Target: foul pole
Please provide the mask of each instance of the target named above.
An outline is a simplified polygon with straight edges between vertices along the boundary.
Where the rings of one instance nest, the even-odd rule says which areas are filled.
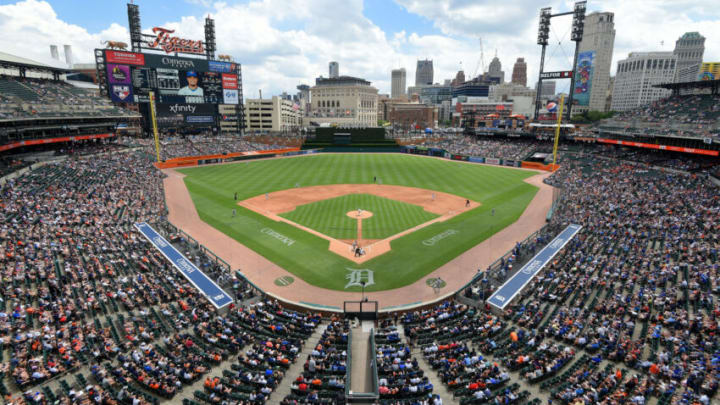
[[[554,143],[553,152],[553,157],[552,170],[555,170],[556,164],[557,152],[559,140],[560,130],[562,119],[563,113],[564,99],[564,95],[561,95],[560,103],[558,108],[557,121],[556,126]]]
[[[155,99],[154,92],[150,91],[149,94],[151,119],[155,144],[156,156],[156,161],[160,163],[160,151],[158,129],[156,120],[155,103]]]

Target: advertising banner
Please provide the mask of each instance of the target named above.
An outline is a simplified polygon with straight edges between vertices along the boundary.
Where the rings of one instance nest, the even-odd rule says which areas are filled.
[[[107,50],[105,56],[106,62],[111,63],[115,63],[131,65],[145,65],[145,55],[138,53],[121,51],[117,51]]]
[[[460,155],[452,155],[452,160],[464,161],[468,161],[468,156]]]
[[[224,73],[230,73],[234,72],[235,68],[235,64],[234,63],[214,61],[209,61],[208,64],[209,70],[213,72]]]
[[[504,166],[508,166],[512,167],[516,166],[515,161],[511,160],[503,160],[503,164]]]
[[[578,101],[578,105],[584,106],[588,106],[591,90],[591,84],[593,75],[594,65],[595,51],[586,51],[578,54],[578,62],[576,70],[574,93],[573,98]]]
[[[186,104],[176,103],[172,104],[160,103],[156,105],[157,121],[159,126],[174,126],[184,124],[204,126],[214,123],[214,118],[217,114],[216,106],[211,104]]]
[[[154,54],[143,54],[145,67],[188,70],[205,71],[210,71],[209,66],[209,61],[205,59],[192,58],[178,57],[170,55]]]
[[[481,157],[476,157],[472,156],[468,158],[468,161],[476,163],[484,163],[485,161],[485,159]]]
[[[501,160],[496,158],[485,158],[484,161],[488,164],[499,165],[501,164]]]
[[[110,97],[113,102],[120,102],[125,103],[134,102],[131,84],[111,84],[108,89]]]
[[[665,150],[711,156],[720,156],[720,151],[691,148],[673,146],[653,144],[643,143],[639,142],[625,141],[601,138],[597,138],[597,142],[638,147],[661,150]]]
[[[222,88],[225,89],[232,89],[237,90],[238,88],[238,84],[237,75],[235,74],[229,74],[223,73],[222,76]]]
[[[128,65],[108,64],[107,67],[107,75],[109,84],[131,84],[130,68]]]
[[[135,226],[147,239],[193,286],[218,309],[223,307],[232,303],[233,299],[226,293],[209,277],[189,260],[147,223],[136,223]]]
[[[87,140],[92,139],[100,139],[109,138],[116,135],[113,133],[105,133],[103,134],[85,135],[81,135],[69,137],[46,138],[42,139],[28,140],[15,142],[3,145],[0,145],[0,152],[24,146],[26,146],[73,141]]]
[[[572,224],[567,227],[537,254],[518,271],[494,292],[492,296],[486,302],[503,311],[512,301],[525,287],[560,251],[580,230],[583,226]]]

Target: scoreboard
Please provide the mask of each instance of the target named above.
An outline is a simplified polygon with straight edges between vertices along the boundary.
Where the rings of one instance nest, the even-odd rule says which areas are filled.
[[[195,126],[207,126],[217,121],[219,104],[237,105],[240,101],[240,65],[236,63],[158,54],[142,53],[102,49],[95,50],[98,79],[101,90],[114,102],[139,104],[142,111],[148,108],[150,92],[154,92],[156,99],[157,120],[160,127],[184,125]]]

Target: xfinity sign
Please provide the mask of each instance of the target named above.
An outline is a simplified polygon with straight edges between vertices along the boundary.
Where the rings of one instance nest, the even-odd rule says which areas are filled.
[[[170,105],[169,108],[170,112],[175,113],[194,113],[196,109],[196,106],[192,105],[185,105],[173,104],[175,105]]]

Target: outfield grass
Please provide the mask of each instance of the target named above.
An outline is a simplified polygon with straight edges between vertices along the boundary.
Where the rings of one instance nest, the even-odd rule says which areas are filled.
[[[535,172],[492,166],[477,165],[402,154],[320,154],[284,159],[273,159],[182,169],[186,183],[201,219],[312,285],[345,291],[347,268],[373,269],[375,284],[365,287],[368,292],[400,287],[414,282],[513,222],[519,217],[538,189],[522,181]],[[385,184],[423,188],[452,194],[479,202],[481,206],[443,222],[436,223],[393,241],[390,252],[359,265],[328,251],[328,241],[287,224],[274,221],[237,205],[232,196],[236,191],[240,200],[270,192],[313,185],[373,183],[373,175]],[[428,247],[421,242],[448,230],[455,230],[454,234]],[[261,232],[266,227],[296,241],[289,246],[278,239]],[[237,217],[231,218],[232,208],[237,208]],[[355,286],[346,291],[360,291]]]
[[[336,239],[357,239],[357,219],[346,216],[348,212],[355,211],[359,208],[371,212],[373,216],[362,221],[363,239],[383,239],[438,217],[438,215],[425,211],[422,207],[415,205],[369,194],[351,194],[299,206],[295,210],[279,215],[290,220]]]

